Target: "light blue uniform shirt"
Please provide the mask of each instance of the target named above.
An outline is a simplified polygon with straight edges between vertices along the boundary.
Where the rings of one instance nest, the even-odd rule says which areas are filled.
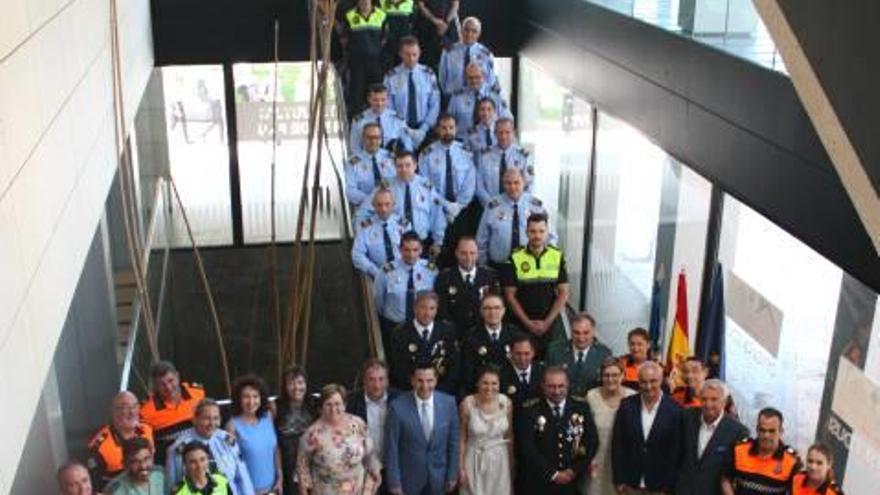
[[[476,170],[473,160],[473,156],[459,141],[454,141],[448,146],[437,140],[423,150],[419,159],[419,173],[430,181],[437,193],[443,201],[445,207],[449,210],[449,202],[446,198],[446,157],[448,149],[452,164],[453,193],[454,201],[458,206],[456,213],[469,204],[474,197],[476,181]]]
[[[447,112],[454,117],[456,124],[456,137],[464,141],[470,132],[475,126],[475,109],[479,101],[483,98],[487,97],[493,100],[495,104],[498,118],[512,118],[512,115],[504,98],[498,90],[485,83],[479,90],[467,89],[463,89],[453,94],[448,104]]]
[[[409,79],[411,73],[415,87],[417,123],[412,141],[414,147],[418,147],[428,132],[437,122],[440,110],[440,92],[436,76],[433,70],[421,63],[411,70],[401,63],[385,75],[384,84],[388,90],[389,108],[393,109],[403,121],[407,123],[409,104]]]
[[[374,287],[374,298],[377,310],[383,317],[394,322],[403,322],[406,317],[406,301],[410,269],[413,270],[414,293],[433,290],[434,283],[437,273],[436,267],[425,259],[419,259],[412,267],[401,260],[393,263],[389,270],[380,271],[375,280]]]
[[[527,246],[527,218],[534,213],[548,214],[540,200],[524,192],[516,202],[505,194],[495,196],[488,203],[482,215],[477,232],[477,240],[480,265],[490,261],[497,263],[503,263],[507,261],[511,253],[511,243],[515,205],[518,209],[519,223],[519,246]],[[554,245],[558,242],[555,232],[551,227],[548,243]]]
[[[478,63],[483,70],[485,81],[491,86],[497,85],[498,81],[494,66],[494,57],[490,50],[485,46],[478,42],[468,45],[462,42],[457,42],[442,53],[439,65],[439,82],[441,91],[447,95],[451,95],[465,87],[465,52],[469,51],[471,63]]]
[[[390,142],[396,139],[400,141],[405,148],[409,150],[413,150],[413,148],[410,131],[407,127],[405,121],[398,117],[394,110],[387,108],[381,114],[381,119],[379,114],[370,108],[367,108],[352,120],[350,132],[350,148],[353,153],[363,150],[362,140],[363,128],[369,123],[375,123],[380,122],[383,140],[381,145],[386,148]]]
[[[530,153],[517,144],[513,144],[504,150],[496,146],[481,155],[477,172],[476,195],[481,204],[485,207],[488,201],[495,196],[504,192],[500,181],[500,172],[502,155],[506,156],[506,169],[515,168],[521,170],[525,184],[525,192],[531,192],[534,179],[534,170],[533,161]]]
[[[444,212],[442,199],[432,187],[430,181],[419,175],[415,175],[409,182],[412,205],[412,230],[416,232],[423,241],[430,235],[435,244],[442,244],[446,225],[446,216]],[[403,218],[405,217],[405,196],[407,183],[395,176],[387,180],[385,186],[393,192],[394,198],[394,213]],[[355,221],[358,225],[365,220],[371,218],[375,213],[372,206],[372,197],[375,193],[375,189],[363,202],[355,215]]]
[[[346,192],[349,202],[358,207],[368,195],[379,185],[375,181],[373,170],[373,160],[374,156],[382,179],[389,179],[396,174],[393,155],[386,150],[381,148],[372,156],[364,150],[353,153],[349,159],[345,168]]]
[[[374,278],[387,262],[387,256],[383,231],[387,231],[394,260],[400,259],[399,245],[401,236],[411,229],[410,224],[393,212],[388,218],[383,220],[377,215],[361,223],[353,244],[351,256],[354,266],[358,269]]]
[[[217,429],[208,440],[197,434],[193,427],[181,433],[167,450],[165,478],[168,488],[175,486],[184,479],[185,471],[182,459],[182,452],[185,445],[192,441],[198,441],[208,446],[216,469],[228,479],[234,495],[250,495],[254,493],[254,488],[247,467],[242,459],[239,444],[227,431]]]
[[[495,119],[488,125],[481,122],[470,130],[465,141],[467,148],[474,154],[475,160],[475,164],[479,166],[480,155],[490,149],[497,144],[495,133]]]

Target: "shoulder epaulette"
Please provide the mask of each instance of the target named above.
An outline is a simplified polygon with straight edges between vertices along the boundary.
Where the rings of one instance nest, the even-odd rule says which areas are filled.
[[[492,199],[487,203],[487,207],[490,209],[493,209],[497,207],[500,204],[498,200],[496,199]]]
[[[530,153],[529,152],[527,149],[523,148],[519,148],[520,152],[520,154],[524,157],[528,157]]]
[[[393,261],[391,262],[387,262],[383,264],[381,268],[386,273],[388,273],[394,270],[394,265]]]
[[[349,163],[352,165],[355,165],[359,163],[361,160],[360,156],[354,155],[349,159]]]
[[[386,189],[390,187],[391,185],[387,178],[383,178],[380,182],[380,187],[383,187],[381,188]]]
[[[369,227],[372,223],[373,222],[369,219],[366,219],[361,222],[361,228],[365,228]]]
[[[228,446],[233,447],[236,445],[236,438],[234,435],[228,434],[224,436],[223,440]]]
[[[427,268],[432,271],[437,271],[437,267],[435,263],[432,261],[428,261],[426,265]]]
[[[426,65],[422,64],[420,64],[420,66],[424,72],[429,73],[427,74],[434,75],[435,73],[435,71],[430,67]]]
[[[540,403],[541,399],[539,398],[532,398],[523,402],[522,407],[528,408],[533,407],[538,404]]]
[[[531,204],[538,206],[542,206],[542,204],[543,204],[541,200],[535,197],[532,197],[530,201],[531,201]]]

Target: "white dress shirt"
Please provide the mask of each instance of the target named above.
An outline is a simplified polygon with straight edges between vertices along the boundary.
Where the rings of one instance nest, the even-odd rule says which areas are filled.
[[[366,394],[364,394],[366,409],[366,413],[368,434],[373,444],[377,459],[383,460],[384,428],[387,412],[387,393],[379,399],[374,401]]]
[[[485,328],[490,339],[490,341],[495,341],[497,336],[499,340],[500,338],[500,334],[502,330],[502,326],[500,323],[497,329],[493,329],[486,325]]]
[[[526,382],[530,384],[531,382],[531,377],[532,365],[530,364],[528,368],[524,369],[519,369],[514,366],[514,369],[517,375],[518,380],[522,381],[522,373],[525,372],[526,374]]]
[[[591,345],[589,345],[585,348],[581,350],[572,345],[573,357],[574,362],[577,363],[578,359],[579,353],[583,353],[583,359],[585,363],[588,354],[591,347]]]
[[[473,285],[475,282],[476,274],[477,270],[476,266],[469,270],[464,270],[460,265],[458,268],[460,274],[463,281],[467,281],[467,277],[470,276],[470,280]]]
[[[708,444],[720,423],[723,418],[723,412],[711,423],[707,424],[703,416],[700,416],[700,426],[698,436],[698,454],[697,459],[701,458]]]
[[[432,432],[434,425],[434,407],[433,394],[427,399],[422,399],[415,393],[416,404],[420,422],[424,429],[427,424],[427,429]],[[430,440],[430,435],[428,435],[428,440]]]
[[[643,400],[641,400],[641,421],[643,432],[643,438],[646,443],[649,437],[651,429],[655,420],[659,406],[662,400],[662,393],[659,400],[649,409]],[[640,487],[645,488],[645,480],[643,475],[640,482]]]
[[[428,332],[426,341],[430,341],[432,335],[434,323],[433,320],[428,326],[424,326],[416,320],[412,320],[419,336],[421,337],[424,335],[424,331],[427,330]]]
[[[547,403],[553,412],[554,408],[558,406],[559,410],[559,418],[561,418],[564,413],[565,406],[566,402],[566,399],[564,399],[559,403],[557,404],[547,399]]]

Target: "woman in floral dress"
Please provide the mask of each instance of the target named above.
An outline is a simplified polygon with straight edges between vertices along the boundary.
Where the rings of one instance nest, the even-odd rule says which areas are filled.
[[[345,388],[339,385],[332,384],[324,387],[321,392],[321,417],[303,433],[301,437],[297,463],[298,467],[300,495],[371,495],[381,482],[380,474],[380,465],[373,455],[373,451],[365,423],[360,418],[345,413]]]

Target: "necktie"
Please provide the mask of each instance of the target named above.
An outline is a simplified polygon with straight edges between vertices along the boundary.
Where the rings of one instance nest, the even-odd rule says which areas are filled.
[[[492,144],[492,136],[491,131],[488,126],[486,126],[485,131],[485,145],[486,149],[491,148]]]
[[[463,75],[463,81],[465,85],[467,84],[466,71],[467,67],[470,65],[471,61],[470,49],[470,45],[465,45],[464,54],[464,58],[462,71]]]
[[[520,374],[520,377],[522,385],[528,385],[528,375],[526,371],[522,371]]]
[[[422,402],[420,410],[421,410],[421,421],[424,435],[427,440],[430,440],[432,428],[430,415],[427,402]]]
[[[383,222],[383,237],[384,247],[386,255],[386,261],[391,263],[394,259],[393,245],[389,234],[387,230],[387,222]]]
[[[414,77],[414,71],[410,71],[409,75],[408,84],[407,111],[407,125],[411,128],[419,128],[418,116],[416,88]]]
[[[511,230],[511,252],[520,246],[520,221],[518,205],[515,201],[513,207],[513,212]]]
[[[584,363],[584,351],[578,351],[577,360],[576,362],[578,366],[583,365]]]
[[[382,180],[382,175],[378,164],[376,155],[372,155],[372,170],[374,179],[374,183],[377,188]]]
[[[445,199],[450,202],[455,202],[454,188],[453,171],[453,167],[451,153],[451,149],[447,149],[446,152],[445,184]]]
[[[408,182],[405,189],[404,208],[404,215],[407,221],[412,225],[413,223],[413,207],[411,193],[410,185]]]
[[[471,287],[473,282],[473,281],[471,276],[469,272],[465,277],[465,284],[469,287]]]
[[[429,332],[427,328],[423,330],[422,331],[422,339],[426,342],[430,341],[429,340]]]
[[[376,124],[378,125],[380,132],[380,138],[383,144],[384,142],[384,132],[382,127],[381,114],[380,115],[376,117]]]
[[[501,149],[501,157],[499,171],[499,189],[498,193],[500,194],[504,192],[504,176],[506,172],[507,168],[506,151]]]
[[[499,335],[498,332],[491,332],[491,338],[493,343],[497,343],[499,339]]]
[[[414,269],[410,268],[408,277],[406,299],[405,303],[406,321],[411,321],[414,315],[413,308],[415,292],[414,281]]]
[[[561,415],[561,412],[560,407],[558,404],[554,404],[553,408],[553,412],[554,418],[559,419]]]

